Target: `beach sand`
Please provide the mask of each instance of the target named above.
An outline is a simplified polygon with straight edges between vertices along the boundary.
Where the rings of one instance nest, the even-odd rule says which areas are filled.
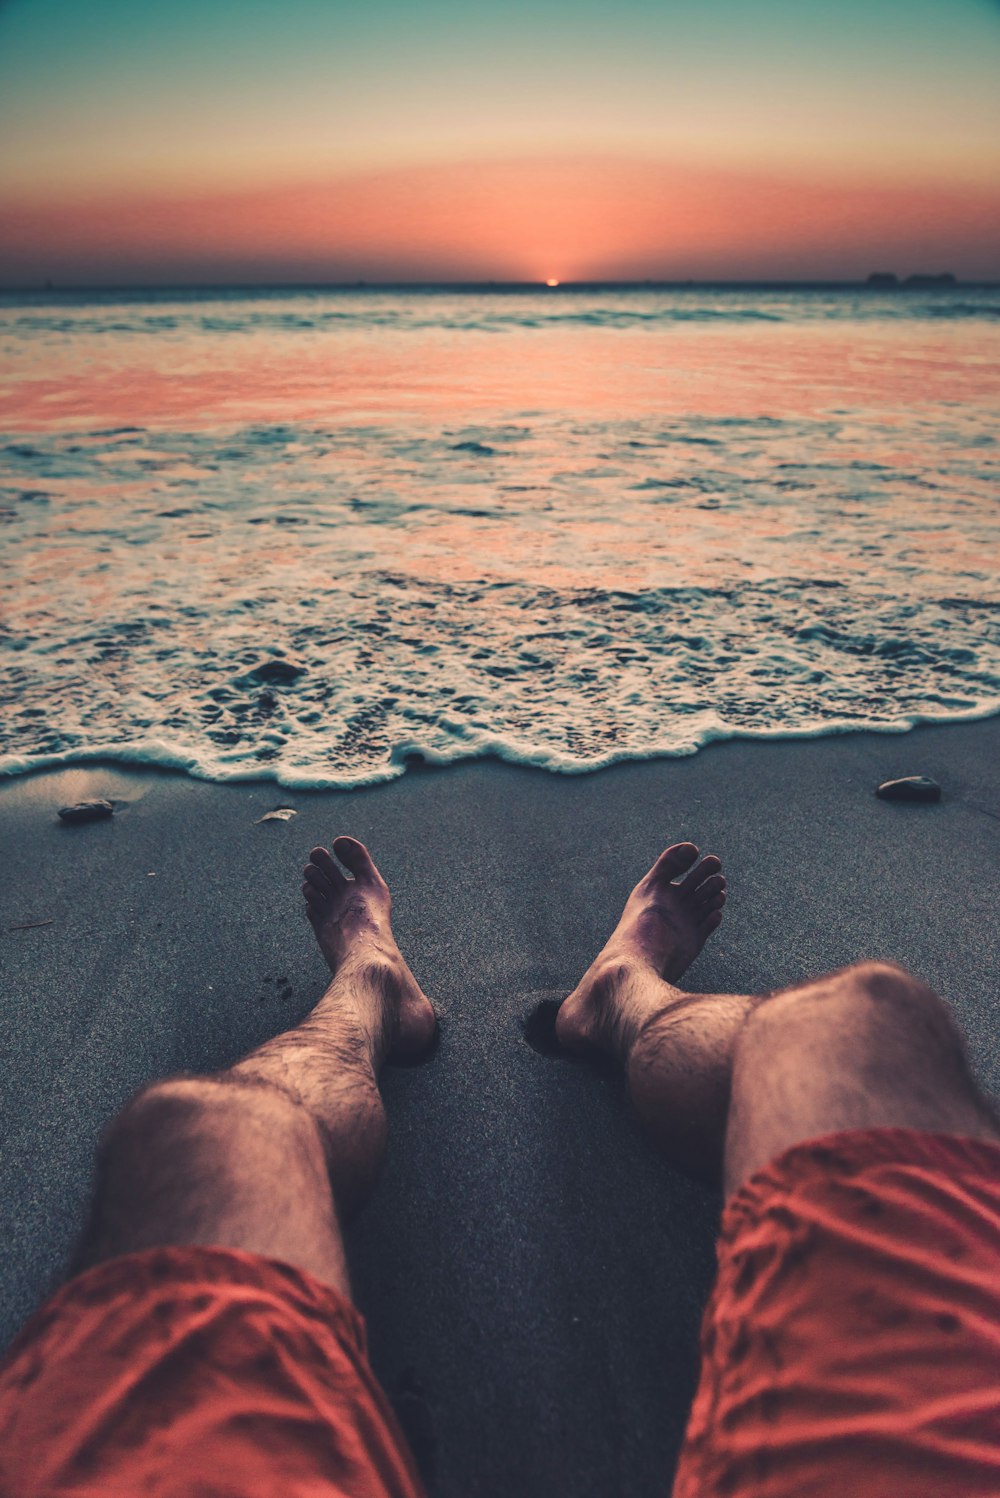
[[[221,786],[167,774],[85,766],[0,785],[4,1023],[2,1253],[4,1340],[58,1277],[79,1226],[97,1132],[134,1088],[161,1073],[217,1068],[302,1016],[321,993],[325,971],[301,911],[300,872],[309,846],[346,830],[368,841],[394,892],[396,933],[417,977],[443,1010],[442,1044],[426,1066],[385,1073],[392,1144],[377,1196],[348,1234],[352,1271],[378,1374],[398,1401],[441,1497],[664,1494],[694,1385],[698,1317],[711,1279],[717,1198],[671,1171],[646,1147],[615,1078],[537,1054],[522,1038],[521,1020],[541,998],[565,994],[605,939],[632,884],[667,842],[686,837],[723,856],[731,884],[725,924],[687,976],[695,990],[769,990],[868,955],[903,961],[953,1001],[984,1084],[1000,1089],[997,895],[1000,883],[1000,718],[901,734],[717,745],[689,758],[629,764],[585,777],[560,777],[490,761],[412,773],[385,787],[341,793],[290,793],[267,783]],[[880,779],[922,771],[945,787],[940,805],[884,804],[872,794]],[[118,802],[114,820],[68,829],[55,818],[60,804],[98,794]],[[264,812],[285,803],[299,812],[290,822],[255,823]]]

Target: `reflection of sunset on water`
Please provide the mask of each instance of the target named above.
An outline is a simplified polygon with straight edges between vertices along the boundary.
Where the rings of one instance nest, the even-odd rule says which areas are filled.
[[[990,324],[958,327],[867,324],[863,338],[836,323],[692,327],[681,322],[665,328],[617,328],[611,353],[607,330],[575,326],[448,330],[304,328],[292,332],[251,326],[219,348],[210,339],[139,331],[125,344],[101,333],[42,339],[16,349],[0,393],[0,420],[8,429],[23,431],[98,423],[160,427],[212,426],[226,423],[337,418],[381,421],[398,414],[423,422],[453,411],[472,421],[501,418],[506,411],[702,414],[719,417],[812,414],[839,403],[878,401],[889,408],[936,400],[995,400],[1000,390],[1000,337]],[[329,296],[319,307],[337,309],[339,299]]]
[[[173,298],[0,311],[7,370],[0,393],[12,439],[0,455],[12,578],[6,624],[28,646],[12,656],[17,707],[6,725],[8,766],[104,747],[222,777],[272,773],[287,784],[352,783],[398,773],[407,746],[443,760],[485,750],[572,771],[620,757],[690,750],[718,735],[805,732],[980,712],[1000,698],[1000,649],[990,637],[996,462],[992,417],[1000,387],[1000,331],[981,292],[923,303],[828,294],[590,293],[539,288],[534,295],[324,294]],[[295,681],[263,691],[252,669],[275,652],[302,668]]]

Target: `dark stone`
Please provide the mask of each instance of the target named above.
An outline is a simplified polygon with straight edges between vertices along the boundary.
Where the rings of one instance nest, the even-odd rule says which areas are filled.
[[[495,449],[486,444],[473,440],[467,440],[452,444],[451,450],[458,452],[466,452],[480,456],[491,456],[495,454]]]
[[[263,662],[253,669],[250,674],[254,679],[264,682],[292,682],[305,673],[305,668],[290,660],[282,658],[277,658]]]
[[[67,823],[74,824],[109,818],[113,815],[114,808],[112,802],[102,799],[68,805],[58,810],[58,817]]]
[[[879,785],[875,794],[883,799],[899,801],[924,802],[939,802],[942,794],[940,785],[929,776],[918,775],[887,781]]]

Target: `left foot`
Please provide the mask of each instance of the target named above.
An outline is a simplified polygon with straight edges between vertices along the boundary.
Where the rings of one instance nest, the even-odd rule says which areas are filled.
[[[358,1003],[360,1017],[372,1033],[386,1036],[390,1053],[414,1056],[427,1049],[438,1025],[434,1011],[403,959],[391,929],[391,893],[365,846],[355,839],[341,835],[332,843],[336,859],[323,847],[312,848],[302,887],[308,917],[333,977],[344,975],[343,993],[350,993]],[[338,865],[337,858],[354,877],[347,877]],[[352,970],[358,981],[350,982]]]
[[[584,1051],[599,1048],[625,1056],[636,1033],[651,1015],[682,996],[666,986],[676,984],[722,919],[726,882],[719,859],[712,854],[699,861],[699,848],[688,842],[667,848],[632,891],[616,929],[575,990],[561,1004],[556,1021],[556,1037],[567,1050]]]

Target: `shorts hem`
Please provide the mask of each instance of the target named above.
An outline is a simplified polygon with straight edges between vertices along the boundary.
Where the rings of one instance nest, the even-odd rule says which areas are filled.
[[[763,1205],[796,1185],[815,1181],[818,1167],[831,1177],[851,1176],[870,1167],[886,1164],[942,1171],[953,1178],[994,1176],[1000,1179],[1000,1142],[961,1135],[888,1126],[836,1131],[800,1141],[757,1170],[740,1185],[724,1206],[719,1243],[731,1241],[747,1221],[756,1219]]]

